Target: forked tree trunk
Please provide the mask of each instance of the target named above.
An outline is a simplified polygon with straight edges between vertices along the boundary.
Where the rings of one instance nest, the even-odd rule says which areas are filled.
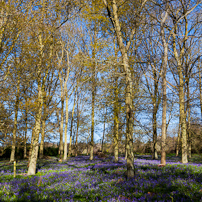
[[[36,165],[38,157],[39,138],[39,136],[41,125],[41,120],[42,112],[43,100],[41,87],[41,83],[39,81],[38,88],[38,110],[36,114],[35,123],[35,127],[34,125],[32,136],[33,134],[33,142],[31,154],[30,162],[29,162],[28,175],[35,175],[36,173]]]
[[[28,164],[28,175],[32,175],[36,174],[36,165],[38,157],[39,140],[39,136],[41,128],[41,122],[43,103],[43,98],[45,86],[45,81],[48,73],[48,69],[47,69],[42,81],[41,82],[42,70],[43,51],[42,34],[41,32],[38,37],[39,42],[40,46],[40,59],[37,71],[37,73],[38,79],[37,77],[38,85],[38,90],[37,105],[37,109],[35,117],[35,124],[32,133],[31,153]]]
[[[121,52],[122,57],[123,67],[125,73],[126,91],[125,106],[126,104],[126,140],[127,160],[127,178],[131,178],[135,176],[134,163],[133,144],[133,122],[132,111],[133,113],[132,106],[132,81],[131,72],[129,68],[128,57],[128,56],[127,52],[130,45],[131,40],[127,43],[127,47],[124,45],[122,37],[121,28],[118,16],[118,9],[116,4],[116,0],[112,0],[112,12],[114,28],[116,33],[118,45]],[[132,30],[132,34],[134,32],[135,34],[135,30],[136,29]],[[105,4],[108,8],[106,1],[105,0]],[[131,38],[133,37],[132,35]]]

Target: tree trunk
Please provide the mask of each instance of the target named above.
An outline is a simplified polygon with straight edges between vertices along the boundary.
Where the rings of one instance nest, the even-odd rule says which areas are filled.
[[[162,119],[162,130],[161,147],[161,164],[165,165],[166,163],[166,147],[165,149],[166,145],[166,109],[167,105],[166,90],[166,73],[167,61],[165,64],[165,60],[164,58],[163,77],[162,89],[163,93],[163,102],[162,106],[163,104]]]
[[[200,101],[201,115],[201,120],[202,118],[202,90],[201,77],[201,70],[200,65],[198,69],[199,75],[199,87],[200,97]]]
[[[43,158],[44,147],[44,143],[45,131],[46,121],[44,117],[42,120],[41,136],[40,151],[39,157],[42,158]]]
[[[91,114],[91,134],[90,149],[90,158],[88,159],[93,160],[93,156],[94,142],[94,112],[95,108],[94,110],[95,106],[95,89],[96,91],[95,87],[96,83],[95,85],[95,64],[93,64],[93,68],[92,81],[92,96],[91,111],[92,109]],[[93,57],[95,60],[95,52],[93,49]]]
[[[62,161],[63,155],[63,145],[64,147],[63,140],[63,132],[64,118],[64,99],[62,95],[61,102],[61,113],[60,128],[60,143],[59,147],[60,153],[60,158]]]
[[[163,44],[164,51],[163,55],[163,59],[162,63],[163,63],[162,69],[163,67],[162,78],[162,92],[163,96],[162,101],[163,108],[162,113],[162,128],[161,133],[162,131],[161,144],[161,164],[165,165],[166,163],[166,127],[166,113],[167,103],[166,86],[166,72],[167,68],[168,52],[168,44],[166,41],[164,29],[165,24],[168,14],[168,9],[167,7],[164,17],[162,18],[161,25],[161,36]]]
[[[123,67],[125,73],[126,91],[126,97],[125,101],[126,109],[126,140],[127,160],[127,178],[131,178],[135,176],[134,163],[133,144],[133,122],[132,111],[133,113],[132,106],[132,83],[131,72],[129,68],[128,58],[127,49],[124,44],[123,41],[122,36],[120,23],[118,17],[118,9],[116,4],[116,0],[112,0],[113,23],[117,38],[117,40],[122,57]],[[127,45],[129,48],[130,44],[130,40]]]
[[[41,125],[42,108],[43,104],[43,100],[41,87],[41,83],[39,83],[38,86],[38,110],[36,114],[35,125],[33,129],[33,144],[31,154],[30,163],[29,161],[28,175],[35,175],[36,173],[36,165],[38,156],[39,136]]]
[[[72,151],[72,136],[73,128],[73,124],[74,118],[73,120],[74,116],[75,102],[75,96],[74,98],[74,103],[72,111],[71,121],[70,132],[70,139],[68,153],[68,157],[71,157]]]
[[[191,124],[191,119],[190,104],[190,99],[189,84],[188,69],[186,71],[186,84],[187,100],[187,107],[186,111],[187,113],[187,121],[188,121],[187,125],[188,123],[187,127],[187,131],[188,143],[187,148],[188,146],[188,158],[191,158],[191,132],[190,128]],[[188,67],[188,64],[185,66]]]
[[[12,147],[11,151],[10,162],[13,162],[15,160],[15,156],[16,140],[17,124],[18,111],[19,105],[19,96],[20,90],[19,86],[19,82],[18,80],[17,91],[17,92],[15,104],[15,114],[14,123],[13,134]]]
[[[67,160],[67,135],[68,121],[68,99],[70,98],[66,97],[66,110],[65,125],[65,136],[64,151],[64,160]]]
[[[24,138],[24,158],[27,158],[27,108],[26,106],[25,113],[25,128],[24,135],[25,133]]]
[[[118,89],[117,78],[115,78],[115,87],[114,91],[116,92],[114,92],[115,96],[114,109],[114,161],[117,162],[118,162],[118,158],[119,144],[118,146],[119,134],[118,132],[119,128],[118,112],[119,108],[118,110]]]
[[[90,149],[90,160],[93,160],[93,150],[94,146],[93,148],[94,144],[94,112],[95,98],[95,86],[92,91],[92,105],[91,120],[91,134]]]
[[[77,125],[76,134],[75,149],[75,156],[79,155],[78,154],[78,138],[79,124],[79,120],[80,116],[79,118],[80,114],[79,109],[79,105],[78,101],[79,103],[78,95],[78,91],[77,94]]]
[[[24,133],[24,158],[27,158],[27,129]]]
[[[60,121],[59,110],[58,108],[56,112],[57,120],[57,126],[59,126],[59,135],[60,133],[60,128],[61,130],[60,125]],[[60,155],[60,143],[59,141],[58,150],[58,155]]]
[[[34,135],[34,130],[32,129],[31,143],[30,146],[28,160],[28,167],[29,165],[29,164],[31,157],[33,145],[34,136],[35,134]]]
[[[186,125],[186,115],[184,109],[184,96],[183,83],[183,79],[182,70],[181,66],[178,66],[179,82],[179,99],[180,111],[181,127],[181,134],[182,150],[182,163],[186,163],[188,162],[187,155],[187,142]]]
[[[154,159],[158,159],[157,148],[157,120],[156,118],[157,112],[154,104],[154,108],[153,111],[154,109],[153,114],[153,151],[152,158]]]
[[[180,128],[181,124],[180,121],[180,117],[179,119],[179,123],[178,132],[177,143],[176,152],[176,156],[180,155],[179,154],[180,148],[180,144],[181,140],[180,142],[181,138],[181,132]]]
[[[104,145],[105,131],[105,124],[107,112],[107,106],[106,109],[106,114],[104,116],[104,120],[103,131],[102,144],[101,151],[104,152]]]
[[[182,163],[186,163],[188,162],[187,155],[187,141],[186,124],[186,115],[184,109],[185,111],[184,94],[184,87],[183,89],[184,84],[182,70],[182,66],[179,58],[178,55],[176,47],[175,41],[175,39],[173,43],[174,49],[174,54],[177,61],[177,67],[179,79],[179,101],[180,117],[181,129],[181,133],[182,151]]]
[[[43,51],[42,37],[42,33],[40,33],[38,37],[39,42],[40,46],[40,59],[37,71],[37,73],[38,79],[37,77],[38,85],[38,92],[37,105],[37,109],[35,119],[35,125],[32,132],[32,137],[31,152],[31,156],[29,160],[28,166],[28,175],[32,175],[36,174],[36,165],[38,157],[39,138],[40,131],[41,127],[41,122],[43,103],[43,97],[44,93],[45,81],[48,71],[48,68],[45,75],[42,80],[41,82],[42,70]]]

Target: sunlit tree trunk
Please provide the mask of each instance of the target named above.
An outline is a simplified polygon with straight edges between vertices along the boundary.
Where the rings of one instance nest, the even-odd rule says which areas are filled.
[[[56,113],[57,121],[57,125],[59,128],[59,135],[60,133],[60,121],[59,108],[57,108]],[[58,154],[60,157],[60,143],[59,141],[58,150]]]
[[[41,31],[38,37],[40,49],[40,58],[38,67],[37,72],[38,91],[37,104],[37,109],[35,117],[35,123],[32,134],[32,144],[31,149],[32,147],[30,160],[28,164],[29,165],[28,170],[28,175],[32,175],[36,174],[36,165],[38,157],[39,141],[39,136],[41,128],[42,109],[43,107],[45,83],[46,79],[49,69],[47,68],[42,80],[42,70],[43,52],[43,48],[42,35]],[[52,55],[52,50],[50,53],[50,59]],[[53,49],[51,48],[50,48],[51,50]]]
[[[42,158],[43,158],[44,147],[44,143],[45,131],[46,121],[44,117],[42,120],[41,131],[41,135],[40,150],[39,157]]]
[[[91,111],[91,133],[90,148],[90,160],[93,160],[93,156],[94,140],[94,115],[95,99],[95,86],[93,86],[92,94],[92,98]],[[94,71],[93,73],[93,80],[95,79],[94,77],[95,75]],[[93,83],[95,83],[94,81]]]
[[[181,132],[180,128],[181,124],[180,122],[180,118],[179,116],[179,120],[178,133],[177,141],[176,152],[176,156],[180,155],[179,154],[180,148],[181,143],[180,145],[181,141]]]
[[[79,106],[79,102],[78,91],[77,93],[77,125],[76,134],[75,149],[75,156],[79,155],[78,154],[78,139],[79,125],[79,117],[80,119],[79,115],[80,117]]]
[[[124,45],[121,30],[121,28],[118,16],[118,10],[116,2],[116,0],[112,0],[112,10],[110,13],[110,9],[106,0],[103,0],[104,3],[109,13],[109,17],[113,16],[113,20],[112,20],[118,43],[122,58],[122,63],[125,74],[126,90],[126,97],[125,101],[126,109],[126,140],[127,160],[127,178],[131,178],[135,176],[134,164],[133,143],[133,128],[132,105],[132,79],[128,61],[128,56],[127,52],[130,46],[132,40],[128,41],[128,42],[126,46]],[[136,28],[134,28],[131,32],[130,40],[131,39],[132,39],[134,35]]]
[[[71,157],[72,151],[72,136],[73,128],[74,114],[75,104],[75,100],[76,100],[74,96],[74,102],[72,112],[71,119],[70,134],[70,139],[68,151],[68,157]]]
[[[32,175],[36,174],[36,165],[38,156],[39,136],[40,131],[41,127],[41,120],[42,112],[43,100],[41,86],[41,82],[39,82],[38,85],[38,110],[36,114],[35,123],[35,127],[34,125],[32,136],[33,134],[33,142],[31,154],[30,162],[29,162],[28,175]]]
[[[17,86],[17,91],[16,95],[15,108],[14,107],[15,111],[15,116],[14,121],[13,134],[12,147],[11,151],[10,162],[13,162],[15,160],[15,156],[16,140],[17,124],[18,111],[19,105],[19,98],[20,90],[19,81],[18,79]]]
[[[65,122],[65,137],[64,152],[64,160],[67,160],[67,135],[68,121],[68,100],[69,100],[67,96],[66,99],[66,105],[65,103],[66,107],[66,111]]]
[[[63,145],[64,147],[63,140],[63,132],[64,118],[64,99],[62,96],[61,103],[61,112],[60,127],[60,142],[59,146],[60,154],[60,158],[62,161],[63,157]]]
[[[187,153],[188,155],[187,146],[187,141],[186,122],[186,115],[185,111],[184,92],[184,84],[182,71],[183,71],[181,60],[185,49],[185,43],[187,38],[188,32],[188,25],[186,22],[185,31],[185,39],[184,44],[179,57],[176,45],[176,39],[175,41],[177,29],[177,25],[175,25],[175,29],[173,35],[173,43],[174,55],[177,62],[177,68],[179,79],[179,85],[178,89],[179,93],[179,102],[180,116],[181,130],[181,134],[182,152],[182,163],[186,163],[188,162]]]

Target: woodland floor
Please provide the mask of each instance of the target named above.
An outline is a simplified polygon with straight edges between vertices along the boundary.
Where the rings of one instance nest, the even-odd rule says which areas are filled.
[[[96,156],[93,161],[89,161],[89,156],[72,157],[67,161],[59,163],[55,157],[51,157],[38,161],[38,170],[36,176],[26,176],[27,168],[27,160],[22,160],[17,163],[17,176],[13,178],[13,164],[10,164],[8,160],[0,160],[0,202],[15,201],[62,201],[84,201],[88,202],[93,201],[108,201],[112,202],[119,201],[181,201],[202,201],[202,157],[199,155],[194,155],[188,164],[184,165],[179,162],[180,158],[173,155],[167,155],[167,165],[164,167],[157,167],[161,160],[151,160],[151,155],[136,155],[134,162],[136,174],[134,179],[127,180],[125,176],[126,166],[126,162],[122,156],[117,163],[113,163],[113,157],[109,157],[105,159],[101,159]]]

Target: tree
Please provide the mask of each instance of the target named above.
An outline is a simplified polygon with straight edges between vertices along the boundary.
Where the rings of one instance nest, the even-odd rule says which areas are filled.
[[[134,177],[135,172],[134,171],[134,164],[133,143],[133,126],[132,107],[133,109],[132,102],[132,94],[133,96],[132,87],[132,82],[131,71],[129,67],[129,60],[128,53],[127,53],[130,47],[131,43],[132,40],[136,31],[136,24],[134,24],[128,37],[128,39],[126,44],[125,46],[124,41],[121,30],[121,26],[120,22],[117,1],[115,0],[110,1],[104,0],[103,1],[104,5],[105,5],[108,16],[112,23],[114,31],[116,34],[117,43],[118,43],[122,58],[124,73],[125,73],[126,91],[126,97],[125,101],[126,109],[126,138],[127,160],[127,177],[129,178]],[[142,2],[136,2],[139,7],[134,7],[134,11],[135,13],[134,15],[136,19],[135,20],[136,23],[140,20],[140,16],[143,8],[147,1],[146,0]],[[129,1],[124,2],[129,4]]]

